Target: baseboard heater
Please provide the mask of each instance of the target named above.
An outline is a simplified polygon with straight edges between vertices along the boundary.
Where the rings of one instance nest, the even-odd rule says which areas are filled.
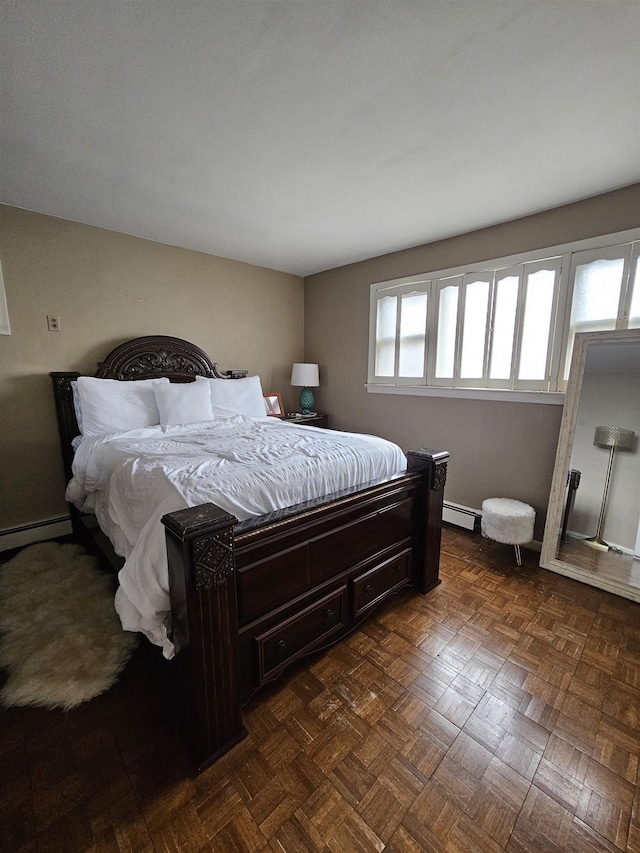
[[[0,552],[70,534],[72,531],[70,516],[62,516],[7,529],[0,531]]]
[[[479,531],[481,524],[481,511],[470,507],[446,501],[444,501],[443,508],[443,520],[454,525],[462,527],[471,531]]]

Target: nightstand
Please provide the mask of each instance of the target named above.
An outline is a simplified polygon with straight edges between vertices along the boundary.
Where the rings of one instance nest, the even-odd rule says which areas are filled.
[[[282,419],[291,423],[297,423],[303,425],[308,425],[323,428],[328,428],[328,415],[326,414],[315,413],[315,414],[304,416],[288,415]]]

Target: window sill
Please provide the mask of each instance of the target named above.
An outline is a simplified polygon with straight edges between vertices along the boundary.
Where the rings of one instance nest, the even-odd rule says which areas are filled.
[[[563,405],[565,400],[565,394],[558,392],[532,391],[514,391],[503,389],[483,389],[434,387],[402,385],[403,386],[374,384],[365,384],[368,393],[449,398],[510,402],[547,404],[552,405]]]

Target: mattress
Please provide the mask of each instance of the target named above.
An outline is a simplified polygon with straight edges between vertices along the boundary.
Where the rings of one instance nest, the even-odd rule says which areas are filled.
[[[164,526],[159,521],[164,514],[211,501],[241,521],[371,481],[400,474],[406,470],[406,457],[398,446],[379,437],[308,427],[271,418],[249,418],[237,416],[194,425],[146,428],[81,439],[75,451],[72,478],[65,497],[82,511],[95,513],[99,525],[125,563],[120,573],[115,605],[125,630],[142,632],[170,658],[174,651],[167,634],[170,605]]]

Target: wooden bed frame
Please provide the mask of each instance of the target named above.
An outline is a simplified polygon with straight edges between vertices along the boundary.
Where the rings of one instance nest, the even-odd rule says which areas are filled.
[[[353,630],[386,598],[409,584],[423,594],[438,584],[443,493],[449,453],[423,449],[407,453],[407,473],[344,491],[243,522],[211,503],[167,514],[162,520],[166,530],[172,620],[171,637],[177,651],[174,660],[167,662],[178,726],[200,772],[245,736],[241,710],[256,691],[279,676],[286,667],[303,656],[333,644]],[[247,371],[221,371],[200,348],[181,339],[167,336],[146,336],[120,345],[99,364],[95,377],[132,380],[166,376],[177,382],[191,381],[198,375],[232,380],[245,376]],[[79,435],[70,383],[81,375],[76,372],[53,372],[53,380],[65,473],[71,479],[72,439]],[[70,507],[74,532],[84,538],[95,529],[95,520]]]

